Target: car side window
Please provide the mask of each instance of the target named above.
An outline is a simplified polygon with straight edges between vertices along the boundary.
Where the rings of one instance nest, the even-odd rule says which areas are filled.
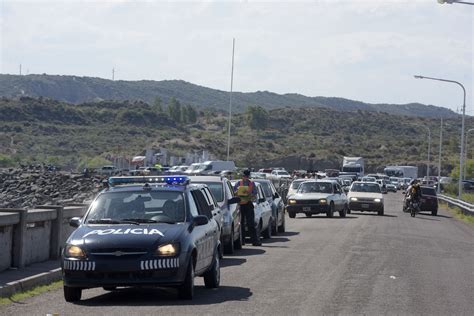
[[[213,210],[215,206],[214,204],[215,202],[213,197],[208,188],[205,188],[201,190],[205,196],[208,203],[208,206],[211,211]]]
[[[210,219],[212,218],[212,214],[208,203],[205,197],[203,192],[200,190],[191,191],[197,206],[199,215],[204,215]]]
[[[209,188],[205,188],[204,191],[206,194],[209,200],[209,205],[212,211],[215,207],[217,207],[217,203],[214,198],[214,197],[211,192]]]
[[[197,204],[196,200],[195,202],[195,197],[191,194],[190,198],[189,199],[189,208],[190,214],[194,217],[199,215]]]
[[[229,198],[230,197],[234,197],[235,195],[233,188],[230,182],[228,181],[226,181],[226,186],[225,186],[228,193]]]

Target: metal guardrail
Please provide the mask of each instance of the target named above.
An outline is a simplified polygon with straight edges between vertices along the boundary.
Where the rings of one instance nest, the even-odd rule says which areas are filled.
[[[461,210],[465,215],[469,215],[474,216],[474,204],[471,204],[467,202],[448,196],[439,194],[438,199],[442,201],[447,203],[450,206],[455,206],[461,209]]]

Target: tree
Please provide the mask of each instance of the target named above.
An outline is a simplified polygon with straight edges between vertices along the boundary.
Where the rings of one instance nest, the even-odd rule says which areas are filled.
[[[160,97],[158,96],[156,97],[155,97],[153,105],[154,105],[154,109],[158,112],[162,112],[163,111],[162,106],[162,101]]]
[[[266,127],[267,123],[268,113],[263,107],[259,106],[248,105],[246,112],[247,121],[249,125],[252,129],[263,129]]]
[[[181,122],[182,118],[182,108],[180,102],[174,97],[172,97],[168,105],[168,113],[171,119],[176,122],[179,123]]]

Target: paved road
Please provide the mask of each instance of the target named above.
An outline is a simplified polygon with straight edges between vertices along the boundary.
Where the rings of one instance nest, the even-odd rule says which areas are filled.
[[[173,290],[126,290],[111,293],[100,289],[84,290],[83,300],[76,304],[65,303],[60,290],[46,293],[0,309],[1,315],[20,315],[56,313],[63,315],[102,315],[154,314],[159,315],[211,314],[313,315],[324,314],[360,314],[379,315],[383,314],[474,315],[474,229],[450,217],[449,213],[440,210],[439,216],[421,215],[415,218],[401,212],[401,194],[390,193],[386,197],[386,215],[382,217],[370,214],[354,213],[343,219],[321,217],[288,219],[287,232],[264,243],[262,247],[249,247],[223,261],[221,289],[206,290],[201,280],[197,280],[196,298],[191,302],[176,300]]]

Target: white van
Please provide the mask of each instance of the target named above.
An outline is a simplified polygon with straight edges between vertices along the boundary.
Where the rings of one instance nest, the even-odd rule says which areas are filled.
[[[201,163],[192,163],[183,173],[187,175],[194,175],[200,173],[197,171],[201,169]]]
[[[221,173],[219,172],[226,171],[235,171],[236,169],[234,161],[207,161],[203,163],[202,163],[200,167],[196,172],[197,174],[206,175],[217,175]]]

